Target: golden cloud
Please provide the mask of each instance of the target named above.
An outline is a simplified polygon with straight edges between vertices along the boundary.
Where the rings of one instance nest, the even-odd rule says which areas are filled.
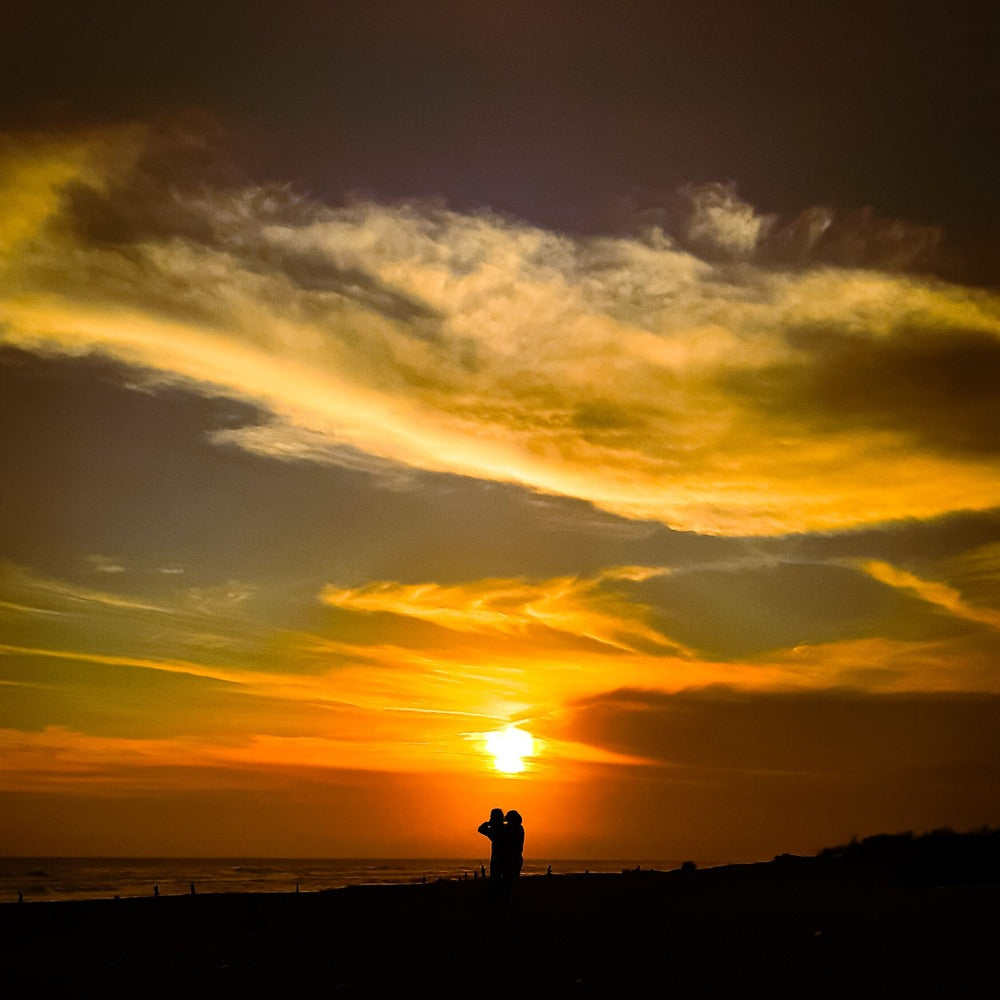
[[[875,560],[868,560],[860,562],[860,567],[875,579],[890,586],[911,592],[926,602],[939,606],[959,618],[988,625],[995,629],[1000,629],[1000,610],[984,607],[977,607],[966,602],[958,589],[939,581],[925,579],[881,561]]]
[[[1000,505],[996,439],[982,429],[999,422],[997,389],[974,373],[1000,360],[1000,301],[995,293],[906,276],[841,267],[776,270],[753,261],[705,261],[662,233],[631,238],[573,238],[507,219],[453,212],[436,205],[317,204],[280,187],[239,190],[159,183],[134,130],[32,147],[5,144],[9,197],[3,201],[0,312],[3,342],[29,350],[79,354],[98,351],[140,369],[250,401],[273,414],[268,426],[226,432],[225,441],[278,457],[387,466],[518,483],[534,490],[582,499],[613,513],[702,532],[746,535],[832,529]],[[722,231],[728,242],[760,239],[759,218],[738,205],[739,232]],[[834,389],[857,375],[875,394],[859,401]],[[943,364],[955,386],[948,395],[934,389],[933,372]]]
[[[519,580],[486,580],[468,584],[445,586],[433,583],[403,584],[379,581],[359,588],[340,588],[330,585],[320,595],[325,604],[348,611],[381,612],[415,618],[461,632],[523,634],[540,627],[593,640],[623,650],[630,650],[629,639],[676,651],[677,645],[643,622],[644,609],[627,603],[599,589],[603,581],[619,579],[638,581],[668,572],[662,568],[626,567],[611,570],[592,578],[564,577],[538,582]]]

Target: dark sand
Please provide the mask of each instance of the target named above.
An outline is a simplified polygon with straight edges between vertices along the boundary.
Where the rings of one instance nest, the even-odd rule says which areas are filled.
[[[314,996],[383,996],[403,991],[418,996],[632,996],[649,993],[671,997],[889,997],[990,995],[997,982],[997,951],[1000,940],[1000,884],[994,878],[918,883],[882,873],[818,869],[807,859],[784,858],[767,863],[692,871],[521,877],[507,915],[488,913],[483,880],[347,888],[315,893],[213,894],[80,902],[12,903],[0,906],[3,953],[0,987],[8,997],[36,995]]]

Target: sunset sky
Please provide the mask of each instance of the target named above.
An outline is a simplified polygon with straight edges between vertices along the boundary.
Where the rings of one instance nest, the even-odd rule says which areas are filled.
[[[495,805],[523,813],[528,861],[570,858],[753,860],[816,850],[873,833],[1000,825],[1000,204],[993,151],[1000,146],[1000,31],[993,4],[823,3],[80,3],[13,0],[0,18],[0,854],[478,857],[487,852],[475,829]],[[498,771],[487,737],[514,725],[534,740],[519,774]]]

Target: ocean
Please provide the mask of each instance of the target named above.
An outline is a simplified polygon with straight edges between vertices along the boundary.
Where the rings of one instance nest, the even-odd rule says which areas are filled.
[[[439,879],[473,879],[479,877],[484,862],[478,859],[344,859],[150,858],[0,857],[0,902],[16,902],[20,896],[26,902],[149,896],[157,889],[160,895],[199,893],[314,892],[351,885],[430,882]],[[558,860],[550,862],[553,874],[616,872],[629,868],[671,870],[680,866],[680,861],[589,860]],[[526,862],[522,873],[528,875],[545,874],[550,865]]]

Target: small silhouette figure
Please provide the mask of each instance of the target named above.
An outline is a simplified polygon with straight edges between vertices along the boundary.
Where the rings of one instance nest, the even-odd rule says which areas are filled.
[[[158,897],[160,893],[159,892],[159,888],[158,884],[154,884],[154,886],[153,893],[154,897]]]
[[[502,884],[502,892],[501,903],[503,910],[508,908],[514,883],[520,875],[523,865],[523,850],[525,834],[521,814],[515,810],[509,810],[505,816],[504,857],[505,874]]]
[[[552,867],[550,863],[547,867],[547,872],[545,873],[549,876],[553,875],[552,874]]]
[[[506,875],[505,854],[506,844],[505,840],[504,813],[501,808],[492,808],[490,818],[478,826],[478,832],[488,838],[491,843],[491,848],[488,898],[488,904],[492,907],[502,902],[502,882]]]
[[[486,875],[485,865],[481,865],[480,869],[480,873],[481,877],[485,879]]]
[[[18,903],[23,903],[24,899],[22,890],[18,890]]]
[[[191,882],[190,885],[190,893],[191,895],[195,895],[195,886],[193,882]]]

